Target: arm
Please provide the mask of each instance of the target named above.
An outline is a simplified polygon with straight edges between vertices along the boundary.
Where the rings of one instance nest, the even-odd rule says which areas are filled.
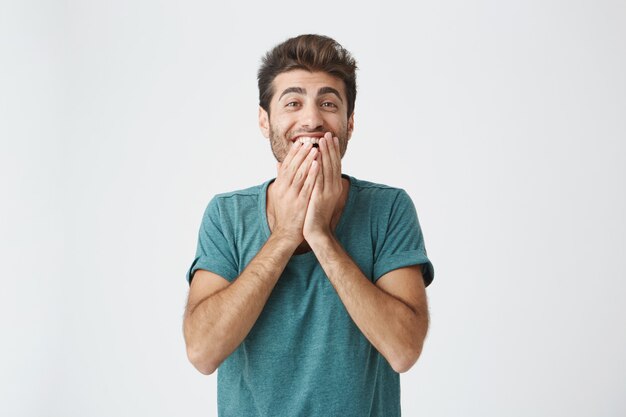
[[[184,333],[189,360],[202,374],[211,374],[239,345],[247,335],[258,318],[271,292],[295,249],[294,245],[289,240],[273,234],[237,279],[231,285],[224,279],[207,271],[198,270],[191,286],[188,303],[184,318]],[[221,284],[209,284],[210,279]],[[216,277],[223,281],[215,281]]]
[[[320,237],[309,242],[321,265],[354,322],[370,342],[387,360],[396,372],[405,372],[411,368],[420,356],[428,327],[428,310],[424,284],[419,265],[398,269],[385,274],[378,280],[376,285],[366,278],[358,267],[332,235]]]
[[[276,218],[273,232],[268,240],[254,258],[232,284],[218,275],[204,270],[195,271],[197,276],[191,282],[188,304],[185,312],[183,328],[189,359],[201,373],[210,374],[235,350],[247,335],[258,318],[272,290],[294,251],[303,240],[302,227],[307,207],[318,170],[317,166],[314,162],[317,152],[310,144],[303,146],[299,144],[292,147],[282,163],[278,164],[278,175],[267,195],[274,201]],[[217,235],[222,232],[214,228],[209,232]]]
[[[382,276],[375,285],[365,277],[358,267],[341,246],[334,236],[330,226],[333,212],[341,194],[341,161],[338,139],[328,134],[319,141],[322,168],[316,182],[307,211],[303,234],[354,322],[370,342],[387,360],[396,372],[405,372],[416,362],[421,352],[428,325],[428,313],[423,278],[419,267],[415,266],[396,269]]]

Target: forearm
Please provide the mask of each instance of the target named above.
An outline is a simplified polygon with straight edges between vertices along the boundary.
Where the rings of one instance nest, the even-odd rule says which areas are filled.
[[[195,360],[195,365],[205,373],[212,373],[240,344],[250,331],[263,309],[274,287],[295,249],[294,243],[273,234],[237,279],[226,288],[200,301],[185,314],[185,338]]]
[[[366,277],[341,246],[339,242],[331,235],[318,238],[309,242],[321,265],[352,319],[372,345],[382,354],[397,372],[404,372],[412,366],[420,355],[428,326],[428,311],[415,311],[408,305],[379,288]]]

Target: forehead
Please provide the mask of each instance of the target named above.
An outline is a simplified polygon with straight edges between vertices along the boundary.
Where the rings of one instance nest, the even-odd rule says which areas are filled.
[[[273,83],[274,90],[273,101],[278,99],[284,90],[291,87],[298,87],[306,90],[306,94],[313,96],[317,95],[318,90],[324,87],[331,87],[340,92],[342,100],[346,100],[345,89],[343,81],[339,78],[324,72],[311,72],[300,69],[297,69],[281,73],[274,78]]]

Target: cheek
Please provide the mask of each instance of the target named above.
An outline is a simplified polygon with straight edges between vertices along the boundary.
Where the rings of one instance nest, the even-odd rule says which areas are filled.
[[[335,121],[336,124],[333,126],[337,126],[336,131],[336,135],[345,136],[347,136],[347,121],[342,119]]]
[[[288,133],[290,128],[291,128],[292,124],[287,121],[283,119],[276,122],[273,126],[274,126],[274,130],[276,134],[283,136],[287,133]]]

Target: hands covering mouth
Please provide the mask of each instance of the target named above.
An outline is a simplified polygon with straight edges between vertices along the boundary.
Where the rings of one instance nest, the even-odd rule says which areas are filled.
[[[298,135],[293,139],[291,148],[283,161],[278,163],[277,177],[270,191],[272,200],[276,202],[274,210],[275,222],[272,232],[280,233],[298,245],[305,239],[310,245],[315,240],[331,236],[336,225],[334,216],[342,195],[341,161],[339,139],[327,131],[322,137],[319,132]]]

